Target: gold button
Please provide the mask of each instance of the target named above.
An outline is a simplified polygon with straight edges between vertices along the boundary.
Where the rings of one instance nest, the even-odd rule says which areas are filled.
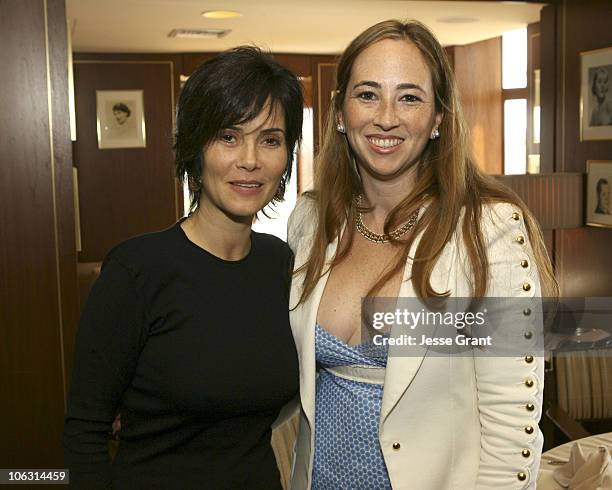
[[[523,449],[521,453],[523,457],[527,458],[530,457],[531,454],[529,449]]]
[[[528,363],[532,363],[534,359],[532,355],[528,355],[526,356],[525,357],[525,362]]]
[[[392,445],[393,449],[395,450],[399,450],[401,446],[399,442],[394,442]]]
[[[520,264],[522,268],[527,268],[529,265],[528,260],[524,259],[522,260],[521,260]]]
[[[523,282],[522,289],[525,291],[529,291],[531,289],[531,285],[529,283],[525,282],[524,284]]]
[[[535,405],[531,403],[527,403],[529,404],[526,404],[525,409],[526,407],[527,411],[534,411],[535,409]]]
[[[520,472],[516,474],[519,481],[525,481],[527,477],[527,476],[524,472]]]
[[[525,239],[524,236],[520,235],[516,238],[516,242],[522,245],[525,243]]]
[[[531,314],[531,310],[530,308],[527,308],[523,309],[523,315],[526,316],[532,315]],[[523,287],[524,289],[524,284]]]
[[[526,426],[524,429],[527,434],[532,434],[534,432],[534,428],[531,426]]]
[[[524,334],[524,337],[527,339],[531,339],[533,335],[534,334],[530,331],[526,331]]]
[[[519,213],[515,212],[513,212],[512,215],[512,219],[517,220],[519,220],[520,216]]]
[[[534,386],[534,381],[530,379],[526,379],[524,383],[526,387],[530,388]]]

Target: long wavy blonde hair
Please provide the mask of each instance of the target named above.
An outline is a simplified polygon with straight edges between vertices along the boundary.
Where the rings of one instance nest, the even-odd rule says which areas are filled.
[[[324,271],[326,247],[339,236],[344,222],[353,223],[356,211],[355,196],[364,192],[354,162],[354,156],[345,136],[336,131],[336,125],[343,106],[353,64],[360,53],[373,44],[384,39],[404,40],[413,43],[420,51],[430,71],[435,95],[435,111],[443,115],[439,129],[441,137],[428,143],[418,164],[415,188],[388,214],[383,231],[388,233],[407,221],[426,199],[430,203],[406,240],[391,240],[401,249],[396,261],[371,288],[369,295],[373,295],[405,265],[412,242],[423,231],[422,237],[413,257],[411,282],[419,298],[448,297],[449,291],[434,291],[430,281],[435,264],[455,231],[463,210],[462,232],[472,272],[472,293],[474,297],[483,297],[487,291],[488,263],[486,249],[480,224],[483,202],[509,202],[521,209],[539,273],[543,296],[558,296],[558,287],[539,226],[527,207],[513,191],[479,170],[471,157],[468,135],[458,96],[454,75],[444,50],[429,29],[417,21],[388,20],[370,27],[354,39],[341,56],[338,63],[336,91],[327,117],[319,153],[316,159],[314,190],[309,196],[314,199],[318,221],[309,260],[295,272],[303,275],[303,288],[299,304],[308,298]],[[355,229],[349,225],[347,238],[337,250],[332,267],[344,259],[351,247]]]

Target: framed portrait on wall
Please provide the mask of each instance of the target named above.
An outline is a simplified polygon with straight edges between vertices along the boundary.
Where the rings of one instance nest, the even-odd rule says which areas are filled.
[[[580,107],[581,141],[588,140],[612,140],[612,47],[580,53],[581,61],[581,96]]]
[[[592,160],[587,162],[586,224],[590,226],[604,227],[608,227],[612,228],[612,161],[602,161]]]
[[[146,134],[143,101],[143,90],[114,91],[106,90],[97,90],[96,95],[97,131],[99,149],[140,148],[146,147]]]

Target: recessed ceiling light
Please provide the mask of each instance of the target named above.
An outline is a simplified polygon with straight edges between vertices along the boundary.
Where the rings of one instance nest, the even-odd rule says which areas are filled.
[[[221,10],[212,10],[210,11],[204,11],[201,15],[206,18],[213,19],[227,19],[241,17],[242,15],[239,11]]]
[[[168,35],[168,37],[173,38],[206,38],[211,39],[220,38],[225,36],[232,31],[229,29],[173,29]]]
[[[438,23],[439,22],[443,23],[460,24],[464,24],[478,22],[479,20],[478,18],[470,17],[465,17],[453,16],[451,17],[445,17],[436,19]]]

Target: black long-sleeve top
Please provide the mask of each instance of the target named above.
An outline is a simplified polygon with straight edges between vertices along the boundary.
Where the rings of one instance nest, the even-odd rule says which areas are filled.
[[[279,475],[270,442],[272,424],[282,406],[298,392],[297,356],[290,330],[288,315],[288,288],[291,252],[284,242],[272,236],[252,232],[250,253],[240,261],[224,261],[189,241],[179,223],[167,230],[134,238],[116,247],[105,259],[100,276],[93,287],[85,307],[77,335],[75,361],[64,433],[65,463],[70,470],[71,488],[96,489],[280,489]],[[120,446],[111,466],[106,438],[117,412],[121,413]]]

